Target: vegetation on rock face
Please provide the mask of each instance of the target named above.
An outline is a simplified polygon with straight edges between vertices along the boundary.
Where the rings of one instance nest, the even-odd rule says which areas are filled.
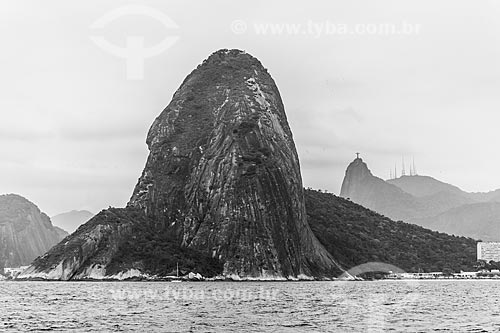
[[[223,264],[218,260],[203,254],[198,251],[180,246],[176,238],[170,233],[166,231],[158,231],[146,224],[135,224],[129,237],[122,242],[119,247],[111,262],[107,267],[107,274],[110,275],[132,268],[136,268],[148,274],[161,276],[176,275],[177,271],[177,263],[179,266],[179,274],[184,275],[190,272],[199,273],[205,277],[211,277],[222,274],[223,270]]]
[[[54,247],[46,254],[36,260],[34,264],[38,271],[49,271],[62,262],[66,262],[65,266],[69,269],[68,278],[77,278],[87,267],[96,266],[106,266],[106,275],[112,275],[132,269],[138,269],[145,273],[162,276],[176,273],[177,262],[181,273],[199,273],[208,278],[222,273],[222,264],[217,260],[206,256],[194,250],[181,247],[175,237],[167,232],[163,231],[139,210],[132,208],[110,208],[99,213],[65,240]]]
[[[305,195],[308,221],[314,234],[339,263],[347,269],[364,263],[376,261],[391,264],[410,272],[453,271],[468,271],[473,270],[476,263],[476,241],[470,238],[452,236],[422,228],[416,225],[393,221],[387,218],[348,200],[329,194],[307,189]]]
[[[475,259],[476,241],[470,238],[456,237],[428,230],[418,226],[401,222],[396,222],[352,202],[330,194],[308,189],[305,193],[306,210],[309,224],[314,234],[333,257],[346,269],[369,262],[377,261],[394,265],[406,271],[416,272],[473,270],[476,264]],[[114,253],[111,262],[106,266],[107,274],[111,275],[135,268],[152,275],[164,276],[176,274],[177,263],[181,275],[191,272],[199,273],[206,277],[216,276],[223,273],[223,262],[193,249],[181,246],[176,236],[167,229],[162,228],[146,217],[142,211],[133,208],[121,209],[111,208],[100,213],[76,231],[71,242],[62,242],[37,261],[38,267],[47,269],[71,253],[76,257],[81,257],[83,248],[89,233],[100,225],[107,230],[123,230],[113,237],[108,232],[104,232],[101,240],[97,245],[97,253]],[[102,258],[98,255],[88,263],[99,264]]]
[[[127,234],[131,224],[144,222],[146,219],[140,211],[131,209],[110,208],[100,212],[85,224],[81,226],[71,235],[67,237],[42,256],[36,259],[32,264],[40,271],[54,269],[60,262],[69,262],[74,261],[82,263],[87,261],[90,264],[101,264],[106,262],[106,256],[103,255],[90,259],[90,252],[101,252],[106,254],[114,252],[114,246],[113,242],[124,234]],[[79,267],[73,267],[71,274],[73,275],[77,273]]]

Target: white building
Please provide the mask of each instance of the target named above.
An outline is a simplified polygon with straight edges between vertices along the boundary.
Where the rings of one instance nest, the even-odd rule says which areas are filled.
[[[463,272],[463,271],[460,273],[456,273],[452,275],[456,278],[466,279],[477,278],[478,274],[478,272]]]
[[[478,242],[477,245],[477,260],[483,260],[487,262],[493,261],[498,262],[500,262],[500,242]]]
[[[29,267],[30,266],[20,266],[22,267],[8,268],[4,268],[4,275],[8,277],[14,278],[16,277]]]

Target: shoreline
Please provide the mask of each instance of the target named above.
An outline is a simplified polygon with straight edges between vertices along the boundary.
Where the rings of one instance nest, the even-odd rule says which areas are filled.
[[[67,282],[71,283],[86,282],[91,282],[95,283],[102,282],[108,283],[115,282],[149,282],[158,283],[162,282],[179,283],[201,283],[205,282],[216,283],[232,282],[237,283],[256,283],[254,282],[277,283],[324,282],[370,282],[393,281],[456,281],[495,280],[500,280],[500,276],[498,277],[486,277],[464,278],[404,278],[394,279],[390,278],[382,279],[344,279],[334,278],[330,279],[288,280],[262,280],[254,279],[250,280],[218,279],[177,279],[155,279],[141,278],[117,279],[85,279],[63,280],[39,279],[10,279],[0,280],[0,283],[5,282],[14,282],[18,283],[27,282]]]

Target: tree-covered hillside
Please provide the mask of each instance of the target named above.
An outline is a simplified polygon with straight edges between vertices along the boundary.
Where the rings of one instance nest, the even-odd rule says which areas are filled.
[[[131,235],[121,243],[116,254],[108,267],[108,274],[113,274],[133,268],[138,269],[149,274],[161,276],[175,275],[178,264],[180,274],[184,275],[190,272],[194,272],[199,273],[206,277],[212,277],[223,273],[223,266],[220,261],[196,250],[180,246],[177,239],[166,230],[158,230],[147,224],[139,224],[133,225]]]
[[[368,262],[377,261],[395,265],[406,271],[414,272],[447,271],[473,270],[476,262],[476,241],[470,238],[452,236],[442,233],[436,232],[414,225],[402,222],[396,222],[350,201],[331,194],[305,189],[306,209],[309,223],[315,235],[326,248],[337,260],[346,269]]]

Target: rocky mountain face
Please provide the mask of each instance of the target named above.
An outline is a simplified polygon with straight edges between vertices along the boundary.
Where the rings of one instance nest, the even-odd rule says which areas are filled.
[[[84,210],[72,210],[72,211],[64,213],[59,214],[52,217],[51,218],[52,223],[56,226],[70,233],[73,233],[80,226],[92,218],[94,214],[88,211]]]
[[[198,254],[219,261],[222,265],[222,274],[229,277],[274,279],[334,276],[342,270],[313,234],[307,222],[299,162],[292,135],[279,92],[271,76],[257,59],[239,50],[221,50],[213,54],[188,76],[174,95],[172,100],[151,126],[147,138],[150,153],[144,169],[126,209],[103,211],[56,248],[34,262],[24,277],[63,279],[111,276],[133,270],[145,273],[156,273],[141,257],[131,263],[130,258],[117,257],[124,243],[134,246],[138,230],[152,231],[157,235],[164,235],[180,249],[193,251],[184,255],[193,258]]]
[[[497,191],[485,193],[470,193],[463,191],[457,187],[440,181],[428,176],[403,176],[399,178],[385,181],[373,175],[363,161],[357,157],[347,168],[341,191],[341,196],[378,212],[396,220],[401,220],[435,230],[452,234],[486,240],[499,240],[500,215],[496,208],[498,198]]]
[[[13,194],[0,195],[0,268],[7,267],[17,267],[30,264],[35,258],[45,253],[53,246],[69,234],[58,228],[53,226],[48,216],[40,211],[37,206],[21,196]]]

